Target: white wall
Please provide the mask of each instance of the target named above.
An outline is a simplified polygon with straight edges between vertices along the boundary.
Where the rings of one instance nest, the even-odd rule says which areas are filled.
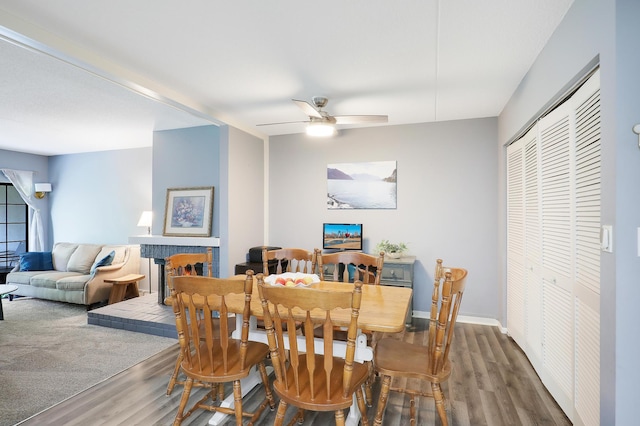
[[[409,246],[409,253],[416,256],[414,292],[414,310],[428,311],[435,260],[442,257],[447,265],[466,267],[469,271],[467,290],[461,308],[461,315],[497,318],[500,295],[497,286],[497,160],[494,149],[497,138],[497,119],[490,118],[448,122],[345,130],[337,137],[329,139],[311,139],[302,134],[271,137],[269,143],[269,235],[267,244],[284,247],[321,248],[322,222],[363,223],[364,251],[371,252],[379,240],[405,241]],[[397,209],[381,210],[328,210],[326,202],[327,186],[327,165],[333,163],[382,161],[397,160]]]
[[[249,248],[263,244],[264,234],[264,184],[265,180],[264,169],[264,141],[249,134],[232,127],[223,126],[221,133],[221,157],[227,160],[221,162],[221,198],[225,201],[221,213],[221,245],[226,249],[221,251],[220,276],[224,277],[234,275],[235,264],[245,262],[247,253]]]

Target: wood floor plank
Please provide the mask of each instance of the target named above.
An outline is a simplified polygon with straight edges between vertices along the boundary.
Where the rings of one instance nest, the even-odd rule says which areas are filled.
[[[449,381],[443,385],[450,424],[454,426],[550,425],[563,426],[571,424],[540,381],[524,354],[511,339],[495,327],[459,323],[456,327],[451,356],[453,370]],[[166,387],[178,352],[176,345],[139,364],[23,422],[20,426],[49,424],[74,425],[172,425],[183,389],[178,385],[171,396],[165,396]],[[409,424],[409,396],[391,392],[384,419],[384,426],[403,426]],[[432,398],[417,398],[418,425],[441,425]],[[390,337],[426,345],[428,321],[414,319],[414,329]],[[335,423],[333,413],[307,413],[305,425],[317,426]],[[200,409],[182,423],[186,426],[206,425],[213,414]],[[261,385],[249,393],[242,402],[247,409],[257,406],[265,395]],[[373,422],[380,384],[378,379],[374,386],[374,406],[367,410],[369,421]],[[257,424],[262,425],[272,424],[276,413],[266,409]],[[429,390],[429,384],[403,380],[394,383]],[[191,404],[207,390],[200,388],[192,392]],[[295,408],[288,407],[286,421],[294,416]],[[222,426],[230,426],[236,423],[231,417]]]
[[[500,411],[505,424],[511,425],[515,425],[519,424],[520,420],[513,397],[512,399],[512,394],[503,380],[503,377],[500,372],[500,369],[504,367],[495,362],[487,362],[486,367],[488,372],[489,378],[492,383],[493,394],[498,404],[496,408]],[[492,411],[492,409],[487,408],[486,411]]]

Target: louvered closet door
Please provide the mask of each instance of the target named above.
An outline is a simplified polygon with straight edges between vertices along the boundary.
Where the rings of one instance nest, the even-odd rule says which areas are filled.
[[[542,321],[538,320],[542,317],[543,306],[541,270],[542,255],[541,246],[540,192],[540,153],[538,139],[538,127],[534,126],[522,139],[524,143],[524,151],[525,165],[524,169],[525,189],[525,254],[526,300],[526,340],[530,353],[530,360],[535,365],[540,365],[542,358]]]
[[[573,411],[573,337],[574,333],[573,292],[573,189],[572,157],[573,135],[573,123],[570,102],[566,102],[539,121],[540,147],[541,210],[542,284],[542,361],[544,369],[539,375],[561,407],[567,412]]]
[[[531,348],[539,360],[541,356],[541,325],[539,321],[529,321],[528,317],[541,318],[542,300],[540,281],[540,251],[539,188],[539,165],[537,143],[537,127],[534,127],[521,139],[507,148],[507,186],[508,252],[507,324],[510,336],[522,347]]]
[[[510,145],[507,150],[507,223],[508,233],[507,244],[508,262],[507,273],[508,277],[507,298],[507,327],[510,335],[520,346],[524,346],[526,342],[525,333],[526,304],[525,271],[524,255],[525,245],[524,200],[524,144],[521,140]]]
[[[575,220],[576,232],[574,293],[575,331],[575,424],[599,426],[600,406],[600,270],[600,247],[599,236],[601,223],[600,216],[601,182],[600,163],[601,147],[600,132],[600,108],[599,73],[596,73],[579,91],[572,99],[575,106],[576,147],[575,160]]]
[[[533,129],[507,149],[507,243],[507,324],[509,332],[523,349],[545,385],[570,419],[577,425],[599,425],[600,341],[600,250],[599,241],[600,219],[600,119],[599,75],[597,71],[572,97],[539,121]]]

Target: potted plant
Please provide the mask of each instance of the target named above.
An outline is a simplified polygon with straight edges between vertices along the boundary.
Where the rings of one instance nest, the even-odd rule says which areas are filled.
[[[383,252],[390,258],[398,258],[402,257],[403,253],[408,249],[407,245],[403,242],[397,243],[392,243],[387,240],[383,240],[375,246],[376,253]]]

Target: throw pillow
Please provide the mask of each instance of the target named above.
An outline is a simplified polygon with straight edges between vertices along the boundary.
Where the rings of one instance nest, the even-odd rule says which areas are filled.
[[[111,265],[113,260],[115,256],[115,251],[111,251],[109,254],[102,258],[98,260],[91,266],[90,273],[93,275],[98,267]]]
[[[20,255],[20,271],[38,271],[53,270],[52,256],[52,252],[28,252]]]

